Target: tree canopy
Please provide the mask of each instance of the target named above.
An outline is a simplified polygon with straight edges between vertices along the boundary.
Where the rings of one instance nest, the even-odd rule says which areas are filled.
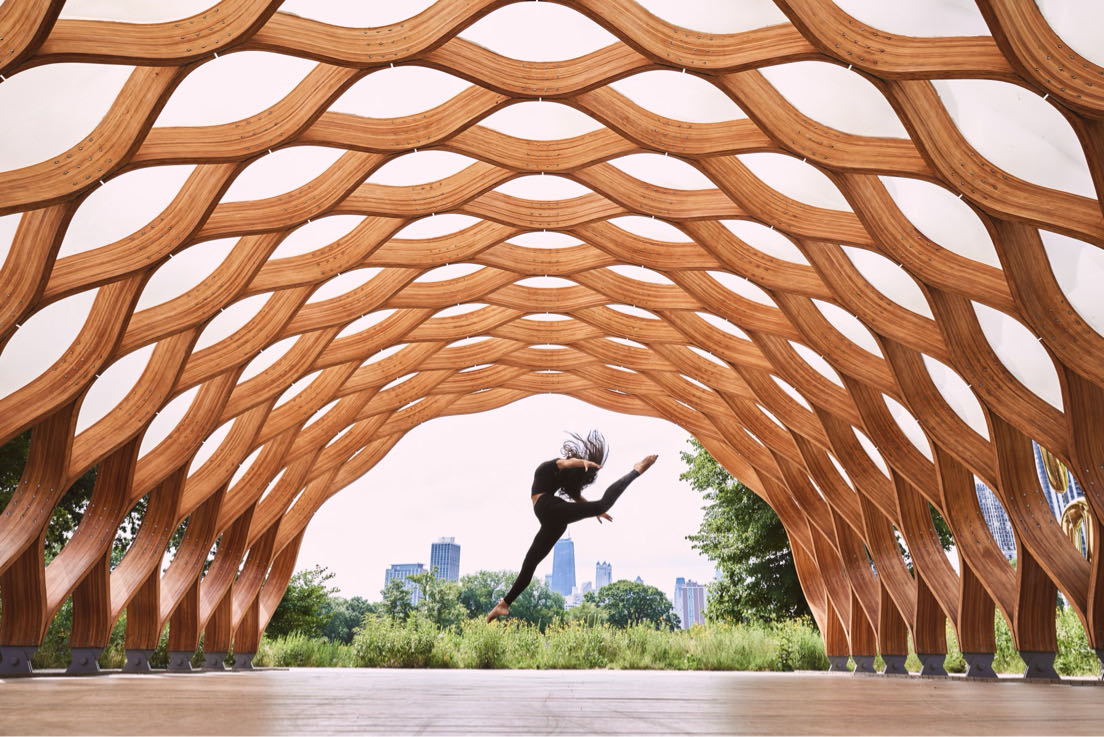
[[[400,621],[405,621],[416,608],[412,600],[412,592],[406,585],[404,580],[399,578],[391,578],[381,591],[382,600],[378,609],[379,613]]]
[[[788,538],[781,522],[770,506],[725,470],[698,441],[690,439],[693,452],[680,453],[688,468],[680,477],[701,493],[705,502],[703,520],[698,533],[687,537],[695,547],[716,563],[721,576],[708,587],[706,614],[711,620],[727,621],[773,620],[794,618],[810,614],[794,565]]]
[[[673,610],[673,604],[662,591],[650,585],[624,580],[620,580],[602,587],[598,592],[589,592],[584,596],[584,601],[595,605],[605,614],[606,620],[612,626],[623,628],[638,624],[651,624],[657,629],[675,630],[680,624]]]
[[[483,617],[506,592],[517,575],[510,571],[483,571],[461,577],[459,599],[470,617]],[[542,581],[534,581],[518,597],[510,608],[510,617],[535,624],[543,630],[546,626],[562,621],[564,617],[564,597],[553,591]]]
[[[455,582],[439,579],[435,572],[426,572],[410,576],[409,580],[420,590],[421,598],[417,608],[440,629],[453,628],[469,615],[467,610],[460,602],[460,585]]]
[[[326,585],[336,574],[317,564],[314,568],[297,572],[291,578],[284,594],[266,629],[266,633],[273,638],[297,632],[310,637],[321,637],[330,619],[327,612],[331,595],[337,591]]]
[[[376,605],[359,596],[355,596],[349,599],[338,596],[329,596],[321,614],[327,620],[322,633],[329,641],[351,644],[354,636],[354,630],[359,627],[365,615],[375,611]]]

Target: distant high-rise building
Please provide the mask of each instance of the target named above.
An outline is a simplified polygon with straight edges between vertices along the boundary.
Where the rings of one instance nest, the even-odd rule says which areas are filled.
[[[457,582],[459,578],[460,545],[456,544],[454,537],[441,537],[437,543],[431,543],[430,570],[434,571],[439,579]]]
[[[551,588],[552,582],[552,575],[553,574],[549,573],[544,575],[544,583],[547,587]]]
[[[565,605],[565,609],[575,607],[582,603],[584,598],[587,593],[594,590],[591,581],[586,581],[580,586],[573,587],[570,597],[566,597]]]
[[[639,575],[634,579],[635,583],[643,584],[644,582],[642,578]]]
[[[992,535],[1003,555],[1009,560],[1015,559],[1017,552],[1016,545],[1010,520],[994,493],[983,483],[975,478],[975,490],[980,508],[986,523]]]
[[[682,577],[677,577],[675,583],[674,609],[680,620],[682,629],[688,629],[692,626],[704,623],[705,586],[692,581],[688,581]]]
[[[574,544],[570,537],[559,539],[555,545],[553,551],[553,568],[551,589],[565,596],[570,596],[575,583]]]
[[[411,602],[414,606],[421,600],[421,592],[420,588],[408,580],[410,576],[426,572],[423,563],[412,563],[410,564],[393,564],[385,573],[385,586],[393,579],[397,578],[403,580],[405,586],[411,593]]]
[[[612,583],[612,567],[610,563],[599,561],[596,565],[595,590],[599,590],[604,586]]]

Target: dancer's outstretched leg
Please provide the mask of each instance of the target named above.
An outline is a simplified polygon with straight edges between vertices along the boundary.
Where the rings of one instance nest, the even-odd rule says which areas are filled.
[[[651,455],[633,465],[634,469],[609,486],[600,500],[568,504],[556,509],[558,520],[568,524],[607,513],[631,482],[652,466],[657,459],[657,455]]]

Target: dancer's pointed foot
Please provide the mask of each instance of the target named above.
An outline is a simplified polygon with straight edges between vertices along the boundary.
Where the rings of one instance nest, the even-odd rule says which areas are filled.
[[[509,614],[509,605],[502,599],[500,599],[493,609],[487,614],[486,621],[489,623],[500,617],[505,616]]]
[[[638,474],[642,474],[655,463],[658,457],[658,456],[654,454],[646,457],[640,461],[633,465]]]

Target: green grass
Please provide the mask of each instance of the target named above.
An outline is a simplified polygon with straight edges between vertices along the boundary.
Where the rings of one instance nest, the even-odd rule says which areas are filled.
[[[621,630],[607,625],[589,626],[578,621],[548,628],[543,634],[534,626],[521,622],[486,624],[473,618],[454,630],[437,631],[428,621],[416,616],[401,624],[382,617],[367,617],[350,646],[294,635],[273,640],[264,639],[255,665],[312,666],[567,669],[609,668],[614,669],[756,670],[826,669],[828,664],[819,635],[807,621],[766,624],[702,626],[685,631],[665,632],[644,625]]]
[[[821,670],[829,667],[820,636],[808,620],[773,623],[713,624],[669,633],[644,626],[618,629],[605,624],[589,625],[581,620],[548,627],[544,634],[534,625],[510,620],[489,625],[473,618],[456,628],[439,632],[426,618],[416,615],[403,624],[378,615],[366,617],[350,646],[297,634],[273,639],[264,637],[254,661],[257,666],[454,668],[731,670],[754,671]],[[1076,614],[1069,608],[1056,612],[1058,644],[1055,668],[1063,676],[1100,674],[1100,666]],[[71,618],[68,601],[52,624],[45,642],[32,661],[36,668],[66,668],[70,659],[68,640]],[[1023,673],[1024,664],[1013,645],[1007,624],[999,612],[995,619],[996,652],[993,667],[999,673]],[[102,668],[119,668],[124,664],[125,615],[114,626],[110,642],[99,659]],[[946,669],[953,674],[967,670],[952,629],[948,624]],[[155,667],[166,665],[167,628],[151,661]],[[915,673],[921,669],[910,645],[906,667]],[[195,667],[202,664],[201,648],[192,660]]]

